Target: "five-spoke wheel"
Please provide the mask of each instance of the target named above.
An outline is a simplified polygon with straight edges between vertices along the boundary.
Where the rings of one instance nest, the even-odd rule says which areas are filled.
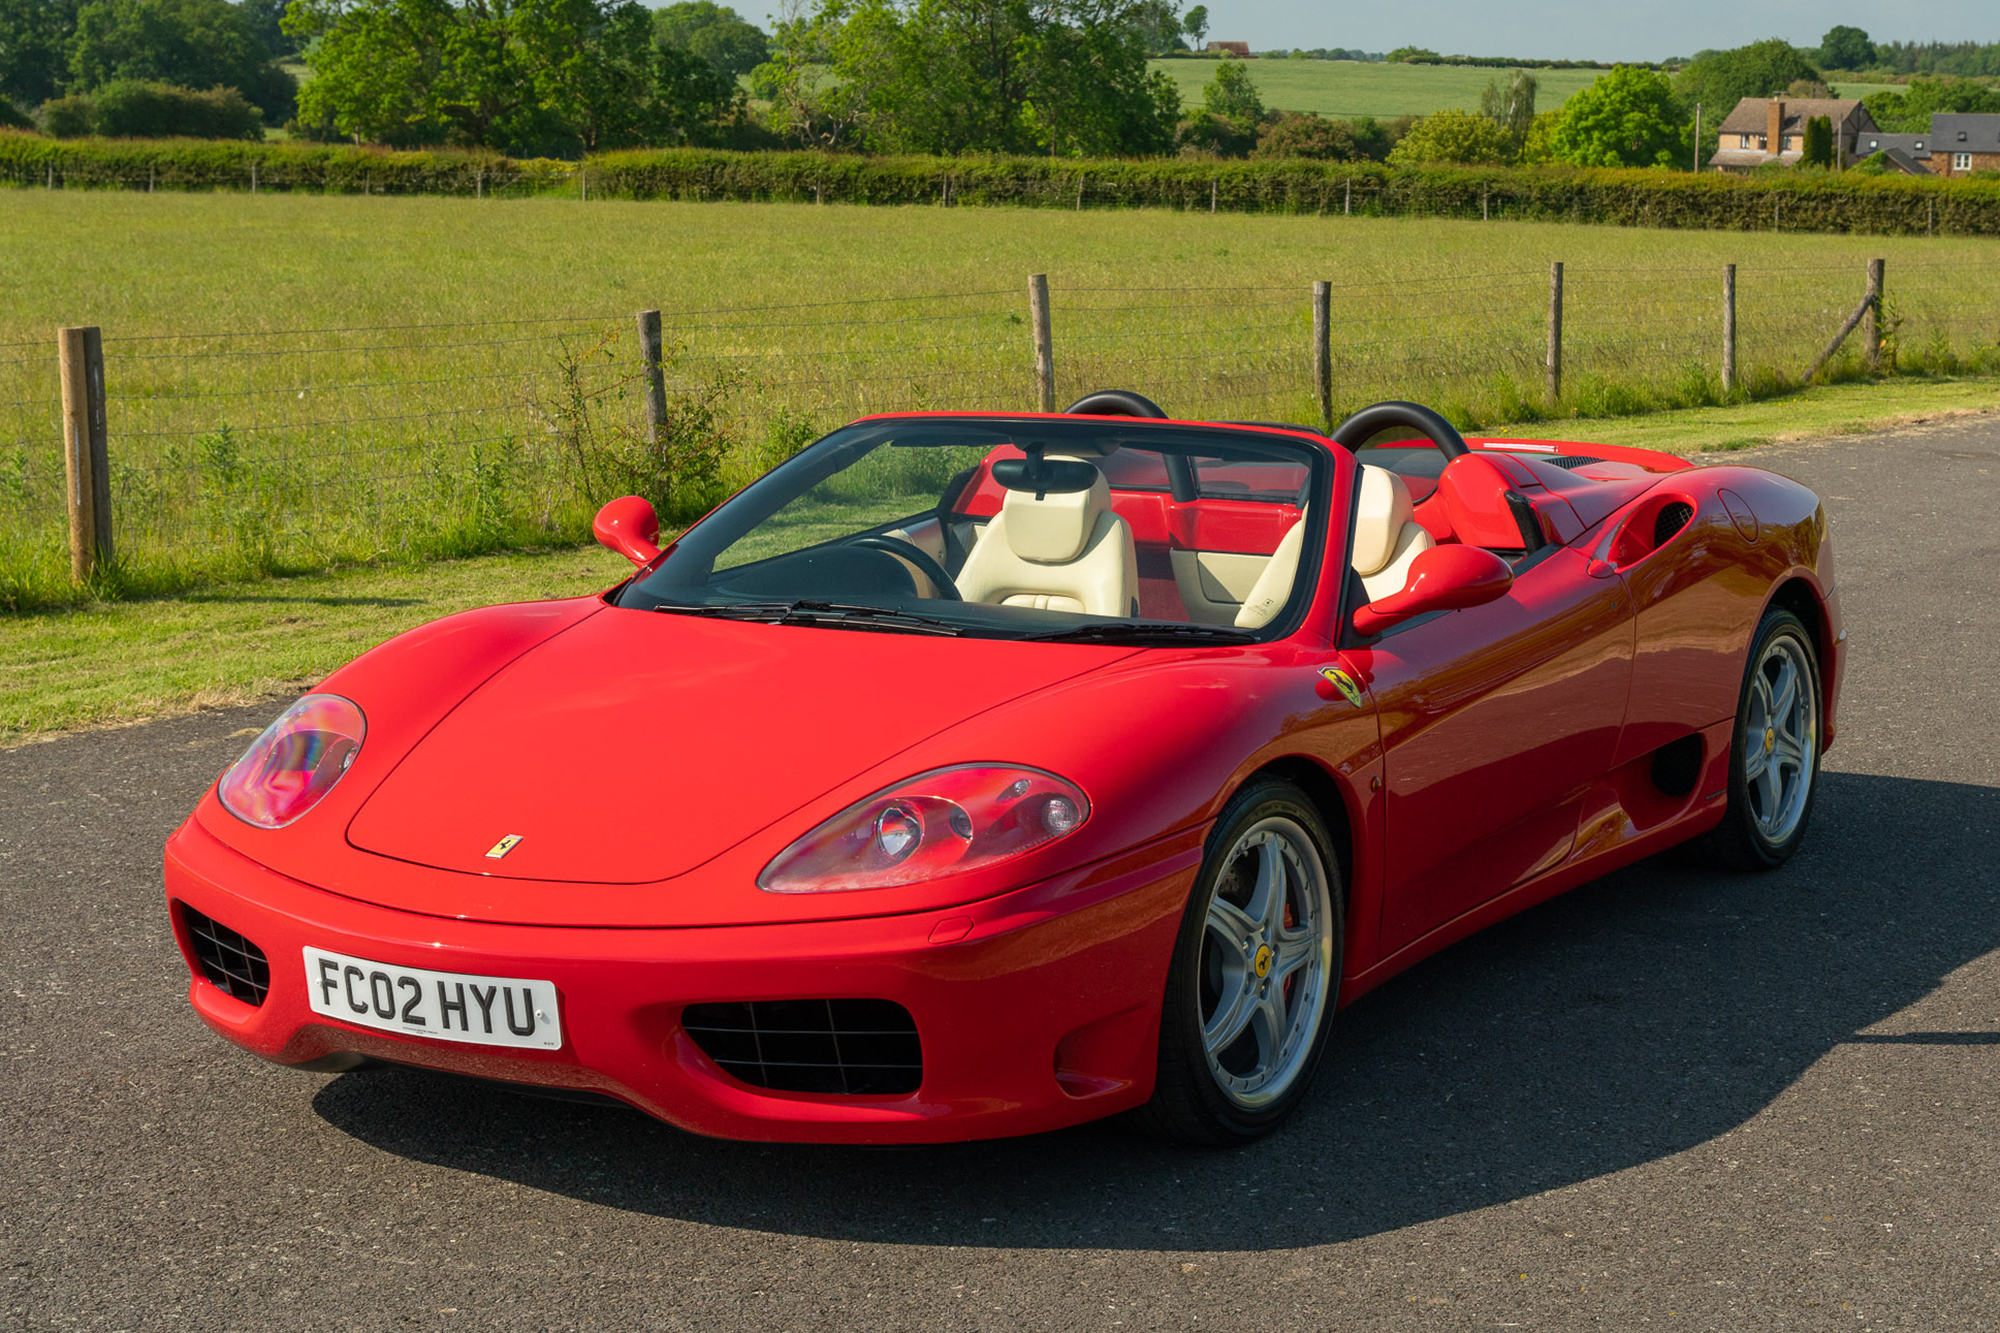
[[[1235,796],[1217,823],[1178,941],[1163,1012],[1158,1086],[1141,1118],[1159,1132],[1190,1141],[1224,1144],[1249,1140],[1271,1129],[1303,1095],[1322,1050],[1338,988],[1343,898],[1324,823],[1305,795],[1287,782],[1253,781]]]
[[[1723,864],[1745,869],[1770,869],[1789,859],[1803,842],[1813,801],[1820,754],[1820,682],[1813,636],[1792,612],[1774,608],[1765,616],[1754,639],[1740,701],[1732,747],[1728,810],[1721,824],[1704,839],[1704,849]]]

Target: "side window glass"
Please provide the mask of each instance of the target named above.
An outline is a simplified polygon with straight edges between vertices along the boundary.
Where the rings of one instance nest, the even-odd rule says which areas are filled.
[[[1198,498],[1238,500],[1278,504],[1302,504],[1311,473],[1304,462],[1268,460],[1225,460],[1196,457],[1190,460],[1194,471]]]

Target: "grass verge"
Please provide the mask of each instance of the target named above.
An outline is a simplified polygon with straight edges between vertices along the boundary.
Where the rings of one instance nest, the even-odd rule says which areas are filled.
[[[623,576],[625,562],[595,546],[396,567],[368,567],[215,587],[170,599],[111,602],[5,617],[0,642],[0,748],[83,727],[114,724],[294,694],[357,654],[406,629],[464,608],[501,602],[576,595],[609,586]],[[1828,386],[1785,399],[1629,417],[1567,419],[1500,435],[1636,445],[1684,454],[1734,450],[1793,439],[1868,432],[1959,414],[2000,411],[2000,379],[1925,379]]]

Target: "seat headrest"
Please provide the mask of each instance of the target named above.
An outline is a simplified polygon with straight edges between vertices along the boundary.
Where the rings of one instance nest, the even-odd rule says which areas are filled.
[[[1100,472],[1089,489],[1071,492],[1050,492],[1038,500],[1033,492],[1007,490],[1002,503],[1003,527],[1009,548],[1022,560],[1043,564],[1063,564],[1075,560],[1085,550],[1100,517],[1111,510],[1108,482]]]
[[[1355,520],[1352,561],[1353,568],[1363,576],[1375,574],[1388,565],[1394,557],[1403,527],[1413,521],[1413,504],[1407,485],[1399,476],[1382,468],[1365,464],[1360,467],[1360,490]]]

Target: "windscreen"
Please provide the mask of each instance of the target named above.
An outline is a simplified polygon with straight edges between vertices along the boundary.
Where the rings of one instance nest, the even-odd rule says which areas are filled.
[[[862,629],[1028,638],[1199,637],[1248,640],[1273,634],[1311,588],[1303,551],[1319,549],[1315,529],[1327,507],[1311,501],[1330,473],[1324,448],[1271,433],[1140,423],[924,417],[859,422],[820,440],[737,495],[689,531],[619,597],[620,604],[666,612]]]

